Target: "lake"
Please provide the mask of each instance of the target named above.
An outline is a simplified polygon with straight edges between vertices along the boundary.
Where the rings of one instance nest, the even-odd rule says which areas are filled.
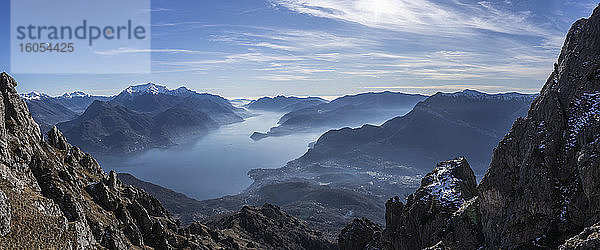
[[[224,126],[193,142],[171,147],[167,149],[153,149],[124,158],[112,159],[96,157],[105,171],[113,170],[132,174],[138,178],[185,194],[199,200],[215,198],[239,193],[249,186],[252,181],[247,175],[248,171],[255,168],[276,168],[284,166],[288,161],[298,158],[307,151],[309,143],[315,141],[324,131],[309,133],[301,133],[279,137],[271,137],[258,141],[253,141],[249,136],[255,131],[267,131],[271,127],[275,125],[283,113],[256,111],[252,111],[256,116],[247,119],[243,122]]]

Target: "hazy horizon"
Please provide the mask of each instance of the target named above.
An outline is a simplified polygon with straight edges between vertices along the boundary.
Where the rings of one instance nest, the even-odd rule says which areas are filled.
[[[289,97],[296,97],[301,98],[316,97],[331,101],[338,98],[345,96],[361,94],[368,93],[375,93],[390,92],[410,94],[416,94],[420,95],[429,96],[439,92],[446,93],[452,93],[461,92],[467,90],[473,90],[487,94],[493,95],[494,94],[521,93],[519,94],[538,94],[539,90],[532,92],[506,91],[493,92],[489,91],[481,90],[470,88],[466,88],[455,91],[448,91],[440,90],[435,92],[429,93],[409,92],[393,90],[384,89],[378,90],[366,90],[362,92],[351,93],[343,95],[336,96],[318,95],[295,95],[291,94],[287,95],[283,94],[270,95],[258,96],[247,96],[237,97],[221,96],[229,100],[256,100],[260,98],[267,97],[272,98],[280,96]],[[111,94],[96,94],[83,91],[76,89],[66,92],[55,94],[50,94],[45,92],[34,90],[27,92],[18,91],[21,94],[28,94],[34,92],[41,94],[46,94],[52,97],[58,97],[63,95],[80,91],[90,95],[99,96],[103,96],[108,97],[115,96],[121,93],[125,88],[115,92]],[[173,88],[168,88],[172,90],[181,87],[185,87],[189,89],[198,93],[216,94],[215,93],[198,91],[199,90],[192,89],[184,85]],[[148,84],[146,83],[137,83],[129,86],[134,86]],[[160,83],[152,83],[156,85],[167,86]],[[20,88],[17,86],[17,90]]]

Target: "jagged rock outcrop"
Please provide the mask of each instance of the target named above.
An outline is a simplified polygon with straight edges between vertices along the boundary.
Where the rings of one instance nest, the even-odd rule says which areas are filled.
[[[600,8],[596,8],[590,18],[577,21],[569,31],[555,68],[542,90],[540,95],[533,103],[527,117],[516,121],[512,129],[499,144],[495,151],[488,171],[479,186],[479,198],[485,244],[487,248],[556,248],[568,238],[581,232],[583,228],[598,222],[600,211],[600,30]]]
[[[386,204],[386,227],[380,238],[375,230],[364,230],[365,223],[356,220],[343,231],[339,238],[338,244],[341,249],[381,248],[386,249],[421,249],[436,245],[442,249],[446,247],[460,249],[476,249],[482,244],[478,211],[477,190],[476,179],[466,159],[462,157],[456,159],[439,163],[434,170],[423,178],[420,188],[407,198],[406,204],[402,203],[398,197],[389,200]],[[372,236],[365,236],[370,232]]]
[[[377,224],[372,222],[366,218],[360,218],[362,219],[355,218],[353,222],[344,228],[340,234],[338,238],[338,245],[341,249],[354,250],[371,249],[376,247],[380,240],[382,230],[381,226]]]
[[[255,207],[245,206],[240,211],[224,216],[217,216],[204,221],[210,227],[218,229],[226,235],[244,239],[255,239],[254,241],[240,240],[234,242],[241,248],[274,249],[336,249],[335,245],[325,239],[320,232],[310,230],[303,222],[281,211],[279,207],[267,203],[261,207]]]
[[[239,216],[241,221],[249,221],[246,228],[228,231],[211,228],[197,223],[185,229],[162,206],[159,201],[141,189],[120,183],[115,172],[106,175],[93,157],[68,143],[59,130],[55,128],[50,130],[45,141],[24,102],[15,91],[16,81],[3,72],[0,76],[0,245],[4,249],[104,249],[154,248],[159,249],[227,249],[248,248],[252,245],[258,246],[272,238],[270,234],[259,234],[263,232],[277,232],[279,239],[287,239],[279,244],[285,248],[291,246],[319,246],[328,242],[316,238],[295,236],[315,233],[305,227],[296,227],[299,222],[291,220],[276,220],[266,229],[256,220],[250,220],[243,214]],[[250,227],[255,231],[242,231]],[[290,216],[281,212],[280,217]],[[295,231],[287,230],[296,226]],[[235,243],[243,241],[246,245]],[[265,243],[266,248],[273,248]]]
[[[478,225],[477,221],[462,220],[460,215],[468,212],[476,201],[476,179],[466,159],[461,157],[456,159],[439,163],[434,170],[425,176],[422,181],[421,186],[414,194],[409,195],[405,204],[399,201],[398,197],[389,200],[386,204],[386,228],[383,233],[380,245],[384,248],[391,249],[422,249],[436,244],[441,241],[445,241],[447,245],[453,244],[459,239],[472,238],[477,246],[477,235],[472,233]],[[462,249],[468,249],[476,247],[469,244],[473,242],[461,242],[456,246]]]

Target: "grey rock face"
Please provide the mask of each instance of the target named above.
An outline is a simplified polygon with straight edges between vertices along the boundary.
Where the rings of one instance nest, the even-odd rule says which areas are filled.
[[[10,232],[11,213],[10,202],[4,193],[0,190],[0,236],[4,236]]]
[[[382,231],[381,225],[376,224],[365,218],[360,219],[356,218],[353,222],[344,228],[340,234],[338,240],[338,246],[342,249],[352,250],[371,249],[376,249],[378,243],[379,243]]]
[[[70,147],[66,139],[63,135],[56,127],[57,126],[53,126],[49,132],[47,133],[48,139],[48,143],[52,146],[60,150],[66,150]]]
[[[585,227],[596,222],[599,210],[600,178],[599,158],[600,110],[600,11],[598,7],[590,18],[577,21],[570,30],[555,68],[542,90],[540,95],[533,103],[527,117],[516,121],[511,131],[500,143],[494,153],[490,167],[479,187],[479,200],[486,246],[492,248],[522,248],[545,247],[555,248],[569,237],[578,233]]]

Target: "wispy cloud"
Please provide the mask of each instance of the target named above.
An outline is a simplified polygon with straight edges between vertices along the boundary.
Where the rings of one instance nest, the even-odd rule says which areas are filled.
[[[124,54],[141,53],[159,53],[182,54],[192,54],[199,55],[214,54],[214,53],[203,51],[194,50],[180,49],[145,49],[125,48],[120,48],[116,49],[100,51],[95,51],[92,53],[103,55],[109,55],[107,56]]]
[[[289,74],[285,75],[277,74],[266,74],[268,75],[264,75],[256,77],[256,79],[274,81],[283,81],[302,80],[306,80],[310,79],[306,76],[300,75],[295,75]]]
[[[517,35],[548,35],[554,33],[528,21],[532,12],[528,11],[513,12],[505,10],[488,1],[481,1],[474,4],[461,2],[457,0],[450,1],[446,4],[438,3],[427,0],[301,0],[271,0],[274,5],[283,7],[301,13],[351,22],[377,28],[428,35],[441,34],[472,33],[471,29],[478,29],[495,32]]]

